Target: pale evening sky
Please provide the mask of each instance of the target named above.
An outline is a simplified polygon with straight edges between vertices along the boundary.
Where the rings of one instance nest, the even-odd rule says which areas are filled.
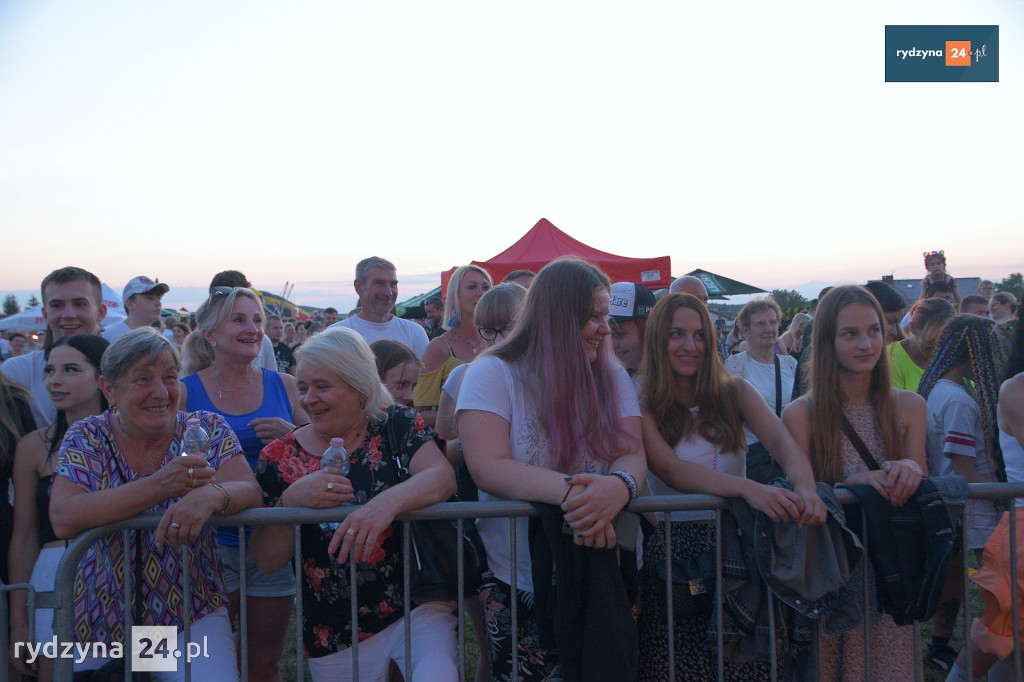
[[[300,304],[352,307],[354,263],[368,255],[383,255],[397,264],[404,298],[437,285],[440,270],[503,251],[542,217],[596,248],[627,256],[671,255],[674,276],[700,267],[767,288],[795,288],[810,281],[860,281],[881,276],[922,277],[921,252],[945,248],[951,274],[999,279],[1024,267],[1021,190],[1024,3],[1008,0],[830,3],[790,0],[774,2],[389,2],[34,2],[11,0],[0,6],[0,294],[17,291],[23,302],[48,271],[70,263],[88,268],[119,292],[129,278],[142,273],[169,283],[168,304],[195,306],[214,271],[242,269],[259,288],[279,293],[286,281],[299,282],[292,299]],[[1000,83],[884,83],[885,24],[999,24]]]

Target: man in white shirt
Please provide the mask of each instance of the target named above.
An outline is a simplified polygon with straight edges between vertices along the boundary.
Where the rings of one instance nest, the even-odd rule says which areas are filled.
[[[106,307],[103,303],[101,282],[95,275],[83,269],[75,267],[65,267],[52,272],[42,281],[41,288],[43,305],[42,313],[47,325],[44,347],[48,348],[56,339],[77,334],[99,334],[100,322],[106,315]],[[0,370],[10,379],[28,390],[31,395],[31,409],[38,428],[44,428],[54,423],[56,416],[56,411],[45,388],[44,379],[45,358],[43,350],[38,350],[22,356],[10,359],[0,365]]]
[[[360,310],[358,314],[338,322],[331,327],[347,327],[359,333],[368,344],[383,339],[389,339],[402,342],[411,347],[421,359],[428,343],[427,335],[423,327],[412,321],[396,317],[392,312],[398,296],[398,283],[395,266],[384,258],[370,257],[357,263],[354,287],[359,297]]]
[[[170,289],[166,283],[158,283],[145,276],[138,276],[129,281],[123,290],[122,299],[125,310],[127,314],[125,319],[111,325],[105,329],[102,335],[107,341],[112,342],[132,330],[146,326],[152,326],[160,321],[160,316],[162,309],[161,297]]]

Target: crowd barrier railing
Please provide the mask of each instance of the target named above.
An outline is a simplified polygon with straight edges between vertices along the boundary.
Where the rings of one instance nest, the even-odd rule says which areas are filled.
[[[30,596],[29,633],[34,632],[34,610],[52,608],[55,635],[58,642],[73,642],[73,595],[75,571],[84,553],[95,543],[113,532],[122,532],[126,547],[128,531],[155,529],[161,515],[151,511],[126,521],[84,531],[69,544],[57,568],[53,591],[36,591],[29,585],[3,585],[1,591],[27,590]],[[439,519],[455,519],[460,534],[465,520],[479,518],[508,518],[510,525],[511,594],[516,594],[516,519],[537,515],[531,503],[519,501],[441,503],[399,516],[400,521]],[[211,517],[208,526],[225,526],[300,525],[339,522],[358,507],[347,505],[330,509],[286,508],[254,509],[230,516]],[[721,585],[721,512],[728,501],[712,495],[670,495],[637,498],[628,509],[636,513],[714,510],[718,553],[716,580]],[[301,634],[302,610],[302,560],[299,536],[296,532],[295,559],[296,672],[302,680],[304,653]],[[1024,484],[988,483],[970,485],[971,499],[1006,500],[1012,511],[1014,498],[1024,497]],[[406,680],[410,679],[411,654],[409,589],[409,523],[402,523],[403,560],[406,584],[404,609]],[[1017,580],[1011,580],[1011,597],[1015,640],[1011,665],[1016,679],[1023,679]],[[672,582],[667,580],[666,591],[669,679],[675,679],[672,604]],[[719,679],[724,680],[722,591],[716,590],[717,670]],[[968,561],[963,562],[962,583],[964,638],[965,642],[972,618],[969,597]],[[467,678],[465,641],[464,618],[458,618],[458,665],[461,682]],[[66,658],[54,659],[54,679],[59,682],[72,681],[73,660]],[[0,599],[0,642],[8,652],[8,599]],[[1023,568],[1016,565],[1016,518],[1010,513],[1010,567],[1012,576]],[[247,679],[247,635],[243,626],[240,635],[241,680]],[[357,620],[357,587],[355,563],[350,561],[353,622]],[[240,623],[246,623],[246,581],[244,570],[240,576]],[[775,625],[771,623],[771,680],[777,680]],[[517,652],[517,605],[513,598],[511,612],[513,637],[512,650]],[[871,679],[871,654],[866,627],[864,647],[866,679]],[[358,682],[358,640],[354,630],[352,648],[354,682]],[[862,594],[865,614],[870,612],[869,582],[865,570]],[[851,492],[838,488],[839,501],[844,504],[857,503]],[[124,648],[126,680],[130,680],[130,642]],[[923,666],[920,655],[915,656],[915,679],[923,680]],[[132,603],[133,582],[125,580],[125,604]],[[245,566],[245,536],[240,531],[240,566]],[[462,585],[464,555],[460,545],[458,559],[459,581]],[[180,549],[187,576],[190,557],[187,546]],[[920,651],[920,626],[914,624],[916,651]],[[131,631],[131,610],[126,608],[125,632]],[[190,623],[185,619],[184,642],[190,642]],[[667,537],[671,537],[671,519],[662,520]],[[185,580],[184,603],[189,603],[191,587]],[[185,660],[185,680],[191,680],[191,664]],[[0,668],[0,682],[7,682],[7,666]],[[457,614],[464,614],[464,598],[459,596]],[[512,680],[518,680],[518,661],[512,665]],[[666,556],[667,575],[671,575],[671,552]],[[968,511],[964,507],[963,518],[965,527]],[[970,670],[970,648],[966,668]],[[865,555],[868,540],[864,535]],[[769,591],[769,614],[772,599]],[[966,527],[962,537],[966,544]]]

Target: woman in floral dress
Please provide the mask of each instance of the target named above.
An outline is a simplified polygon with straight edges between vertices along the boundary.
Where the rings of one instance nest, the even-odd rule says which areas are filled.
[[[884,352],[885,326],[882,310],[876,299],[862,286],[842,286],[833,289],[820,301],[812,333],[812,375],[810,393],[788,405],[782,419],[802,448],[810,454],[816,479],[837,485],[867,484],[873,487],[894,506],[902,506],[916,491],[926,465],[926,402],[916,393],[891,388],[888,357]],[[872,602],[866,616],[870,646],[871,680],[913,680],[916,656],[912,626],[897,626],[889,615],[879,613],[872,583]],[[866,680],[863,625],[852,631],[821,641],[822,680]],[[866,446],[879,468],[871,471],[842,429],[845,418]],[[873,584],[873,571],[868,569]]]
[[[300,532],[303,610],[302,636],[314,681],[352,679],[352,637],[357,637],[360,680],[387,680],[390,661],[405,669],[401,537],[394,520],[397,515],[449,498],[455,491],[455,474],[433,441],[434,433],[411,407],[396,406],[379,379],[372,351],[356,332],[337,327],[308,340],[297,352],[297,378],[303,406],[313,421],[271,443],[261,453],[257,474],[267,505],[329,508],[353,501],[361,506],[339,523],[302,525]],[[413,604],[411,618],[413,679],[457,680],[455,620],[451,603]],[[252,552],[264,572],[279,569],[294,557],[294,531],[292,526],[264,526],[252,534]],[[350,457],[350,471],[344,476],[320,471],[320,458],[332,438],[343,438]],[[357,564],[358,623],[353,633],[349,556],[353,553]]]

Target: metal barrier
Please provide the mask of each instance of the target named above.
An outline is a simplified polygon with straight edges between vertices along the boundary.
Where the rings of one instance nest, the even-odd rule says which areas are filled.
[[[74,642],[72,617],[74,575],[81,558],[91,545],[114,532],[122,532],[127,547],[127,531],[155,528],[162,514],[151,512],[129,520],[83,532],[69,545],[58,566],[53,592],[36,592],[28,585],[2,586],[2,592],[25,589],[30,593],[30,634],[35,632],[31,609],[50,608],[54,609],[54,631],[58,642]],[[526,502],[442,503],[402,515],[399,520],[456,519],[460,533],[465,519],[508,517],[511,531],[512,651],[518,652],[517,623],[516,518],[536,516],[533,506]],[[337,522],[359,507],[344,506],[330,509],[282,508],[254,509],[230,516],[212,517],[208,526],[227,526],[294,525]],[[728,501],[712,495],[672,495],[637,498],[629,507],[630,511],[640,512],[716,510],[717,580],[721,585],[721,511]],[[296,600],[296,669],[300,680],[303,676],[301,539],[296,531],[295,546]],[[406,668],[403,672],[406,679],[411,680],[411,650],[409,589],[409,525],[403,524],[403,559],[406,584],[404,610]],[[1024,496],[1024,484],[991,483],[970,485],[972,499],[1009,500]],[[1012,663],[1017,679],[1023,679],[1018,605],[1020,597],[1016,580],[1011,580],[1013,627],[1018,636],[1015,640]],[[241,680],[247,679],[247,649],[245,597],[246,593],[245,575],[243,570],[240,577]],[[458,664],[461,682],[466,679],[464,612],[464,598],[460,596],[458,602]],[[669,678],[675,679],[672,612],[672,583],[668,580],[666,592]],[[717,655],[718,679],[724,679],[723,637],[723,616],[720,591],[716,589]],[[964,560],[962,604],[965,643],[971,620],[967,564]],[[54,662],[54,680],[72,680],[72,660],[58,657]],[[1010,568],[1014,576],[1020,568],[1016,564],[1016,519],[1012,512],[1009,516],[1010,532]],[[7,652],[8,626],[7,599],[0,599],[0,642]],[[357,621],[356,563],[350,560],[353,623]],[[771,621],[771,680],[777,679],[775,629]],[[353,679],[358,681],[358,655],[357,628],[353,628]],[[869,572],[865,571],[863,590],[864,614],[870,613]],[[865,626],[864,652],[867,674],[870,680],[870,643]],[[837,494],[841,503],[857,503],[851,492],[840,489]],[[132,580],[125,580],[125,604],[132,603]],[[245,535],[240,532],[240,565],[245,566]],[[181,548],[184,574],[188,573],[189,550]],[[915,657],[915,678],[922,679],[921,655]],[[464,564],[463,549],[460,545],[458,560],[460,585]],[[185,642],[189,642],[191,624],[184,618]],[[666,518],[663,522],[667,538],[671,537],[671,520]],[[919,631],[915,623],[915,652],[920,652]],[[666,553],[667,574],[671,575],[671,550]],[[7,682],[7,669],[5,665],[0,670],[0,682]],[[185,580],[185,603],[189,603],[191,587]],[[131,625],[131,609],[126,609],[126,632]],[[191,680],[190,663],[185,662],[185,680]],[[518,663],[513,661],[513,680],[518,679]],[[131,650],[129,642],[124,649],[125,658],[130,660]],[[971,665],[970,648],[966,646],[968,671]],[[130,680],[130,663],[126,668],[126,680]],[[966,527],[962,537],[966,547]],[[771,595],[769,590],[769,614],[771,610]],[[867,554],[867,537],[863,540]]]

